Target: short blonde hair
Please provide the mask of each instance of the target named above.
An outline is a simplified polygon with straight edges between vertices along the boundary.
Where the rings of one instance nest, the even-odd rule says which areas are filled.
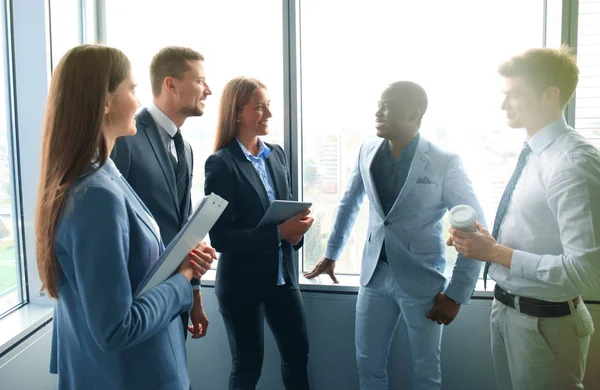
[[[579,78],[579,69],[576,62],[576,57],[568,46],[564,45],[559,48],[534,48],[517,55],[500,65],[498,71],[501,76],[506,77],[523,77],[532,84],[533,87],[542,92],[551,87],[556,87],[560,90],[559,101],[564,108],[573,97]]]

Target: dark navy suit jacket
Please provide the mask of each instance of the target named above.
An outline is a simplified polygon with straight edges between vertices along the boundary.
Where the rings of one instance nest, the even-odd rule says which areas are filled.
[[[150,210],[159,225],[163,241],[166,247],[179,232],[192,212],[191,197],[189,190],[185,195],[183,211],[178,204],[175,175],[170,158],[161,138],[158,127],[147,109],[142,109],[136,117],[137,134],[133,136],[121,137],[117,139],[111,157],[124,177]],[[189,184],[192,180],[193,164],[193,156],[191,147],[188,142],[184,140],[186,157],[189,170]]]
[[[220,254],[216,283],[216,295],[220,301],[236,301],[243,297],[260,299],[277,287],[279,246],[281,245],[283,256],[283,274],[286,282],[297,288],[298,276],[292,254],[294,247],[286,241],[280,240],[276,225],[257,226],[270,205],[266,190],[252,163],[246,157],[235,139],[207,159],[205,166],[205,194],[215,193],[228,201],[228,205],[210,232],[211,243]],[[284,151],[279,145],[265,144],[272,150],[266,160],[274,183],[276,198],[285,200],[292,199],[290,180]],[[295,248],[301,248],[302,240]]]
[[[136,116],[137,135],[118,138],[112,152],[111,157],[121,173],[149,209],[159,226],[164,245],[167,246],[180,231],[191,214],[192,210],[190,188],[192,182],[193,164],[193,155],[191,145],[184,139],[185,153],[188,165],[188,186],[183,203],[183,210],[181,210],[178,200],[174,170],[170,158],[161,138],[158,127],[148,110],[144,108]],[[199,280],[193,279],[192,284],[199,284]],[[182,319],[187,325],[187,318]]]

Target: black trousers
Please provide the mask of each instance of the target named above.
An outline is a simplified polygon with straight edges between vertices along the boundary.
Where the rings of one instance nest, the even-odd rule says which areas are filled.
[[[286,390],[309,390],[307,370],[308,356],[308,341],[303,304],[299,290],[286,285],[277,286],[271,294],[263,301],[250,301],[241,296],[238,302],[219,302],[219,309],[222,315],[227,332],[232,356],[232,370],[230,375],[229,390],[254,390],[261,375],[264,351],[264,320],[266,319],[277,343],[281,356],[281,374]]]

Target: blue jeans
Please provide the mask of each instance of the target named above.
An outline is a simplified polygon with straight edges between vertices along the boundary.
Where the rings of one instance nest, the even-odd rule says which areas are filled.
[[[412,364],[412,390],[439,390],[441,386],[440,346],[442,331],[442,326],[426,318],[426,313],[433,307],[434,297],[414,298],[407,295],[397,283],[387,263],[380,262],[367,286],[360,286],[356,307],[355,332],[356,356],[361,390],[388,390],[387,361],[394,333],[399,321],[403,320],[406,327]]]

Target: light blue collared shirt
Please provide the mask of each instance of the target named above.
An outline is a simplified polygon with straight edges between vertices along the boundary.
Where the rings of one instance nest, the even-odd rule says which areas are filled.
[[[513,249],[512,264],[510,270],[498,264],[491,264],[489,275],[501,286],[513,294],[551,301],[567,301],[581,294],[597,300],[600,283],[600,155],[596,149],[566,123],[564,117],[560,117],[536,133],[528,142],[532,151],[516,185],[499,233],[498,242]]]
[[[258,147],[259,145],[258,153],[256,157],[251,154],[239,140],[236,136],[236,140],[247,159],[252,163],[264,186],[268,196],[270,204],[274,202],[276,198],[275,197],[274,184],[270,173],[266,165],[266,159],[270,153],[270,150],[260,138],[258,138]],[[279,250],[278,279],[277,285],[284,285],[285,282],[282,271],[283,263],[283,256],[281,248]]]

